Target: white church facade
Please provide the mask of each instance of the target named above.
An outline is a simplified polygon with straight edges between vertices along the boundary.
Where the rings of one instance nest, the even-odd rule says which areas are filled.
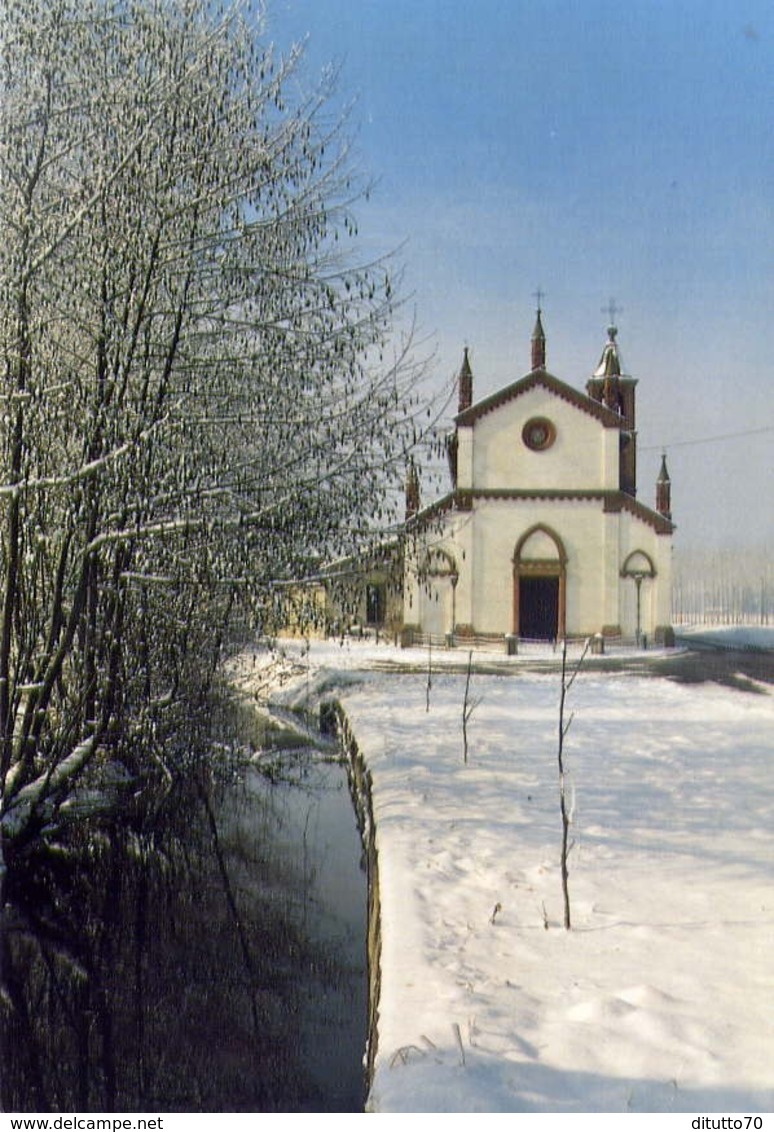
[[[539,308],[532,338],[532,368],[524,377],[477,402],[467,348],[460,373],[458,411],[448,443],[450,491],[435,503],[421,509],[417,474],[412,468],[408,483],[400,618],[405,631],[462,640],[467,637],[511,637],[540,640],[606,635],[671,644],[671,558],[672,546],[671,485],[663,457],[652,508],[637,497],[636,379],[624,373],[615,327],[610,327],[600,360],[582,392],[548,372],[542,316]]]

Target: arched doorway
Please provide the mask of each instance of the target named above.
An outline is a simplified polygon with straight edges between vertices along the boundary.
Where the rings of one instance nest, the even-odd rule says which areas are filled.
[[[566,630],[566,554],[561,538],[550,528],[542,524],[537,524],[524,533],[516,545],[513,561],[514,580],[513,593],[513,632],[522,638],[540,640],[554,640],[564,637]]]

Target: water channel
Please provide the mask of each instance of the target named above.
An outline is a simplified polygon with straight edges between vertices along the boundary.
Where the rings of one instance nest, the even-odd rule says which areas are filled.
[[[251,759],[225,757],[218,773],[199,780],[158,819],[89,823],[13,862],[0,972],[7,996],[0,1008],[0,1098],[4,1111],[39,1112],[363,1111],[367,1013],[366,940],[366,879],[347,777],[336,750],[299,742],[282,729],[266,729],[253,717],[240,722],[240,750],[252,749]]]

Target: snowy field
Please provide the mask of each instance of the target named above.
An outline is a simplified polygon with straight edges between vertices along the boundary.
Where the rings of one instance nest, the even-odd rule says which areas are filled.
[[[477,656],[489,671],[472,676],[468,765],[463,762],[462,718],[465,653],[437,653],[427,708],[427,653],[376,646],[312,643],[309,651],[287,642],[283,657],[242,657],[239,676],[255,690],[288,704],[338,696],[372,773],[382,906],[382,988],[377,1061],[368,1107],[375,1112],[767,1112],[774,1109],[774,787],[772,783],[774,700],[767,685],[746,681],[747,692],[710,683],[684,684],[647,672],[660,658],[656,651],[632,670],[613,655],[582,669],[569,694],[567,710],[575,714],[564,747],[573,812],[570,888],[573,928],[563,930],[559,856],[561,831],[556,750],[560,676],[550,650],[516,658]]]

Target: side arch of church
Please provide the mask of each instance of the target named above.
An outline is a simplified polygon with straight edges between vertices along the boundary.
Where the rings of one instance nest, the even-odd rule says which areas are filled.
[[[621,527],[617,571],[619,617],[622,636],[632,638],[640,633],[653,641],[671,643],[673,639],[671,628],[671,538],[629,515],[620,515]]]
[[[620,571],[621,587],[621,616],[628,636],[634,635],[638,640],[644,631],[650,632],[656,621],[655,604],[658,595],[656,591],[658,571],[653,556],[640,545],[626,555]]]
[[[443,636],[453,632],[456,620],[455,602],[457,585],[459,577],[459,569],[456,557],[450,550],[443,547],[431,547],[426,551],[419,564],[418,579],[424,611],[423,622],[425,631],[432,636]]]
[[[640,576],[654,578],[657,573],[656,567],[653,559],[649,553],[641,549],[635,549],[628,554],[624,562],[620,572],[622,577],[634,577],[639,574]]]

